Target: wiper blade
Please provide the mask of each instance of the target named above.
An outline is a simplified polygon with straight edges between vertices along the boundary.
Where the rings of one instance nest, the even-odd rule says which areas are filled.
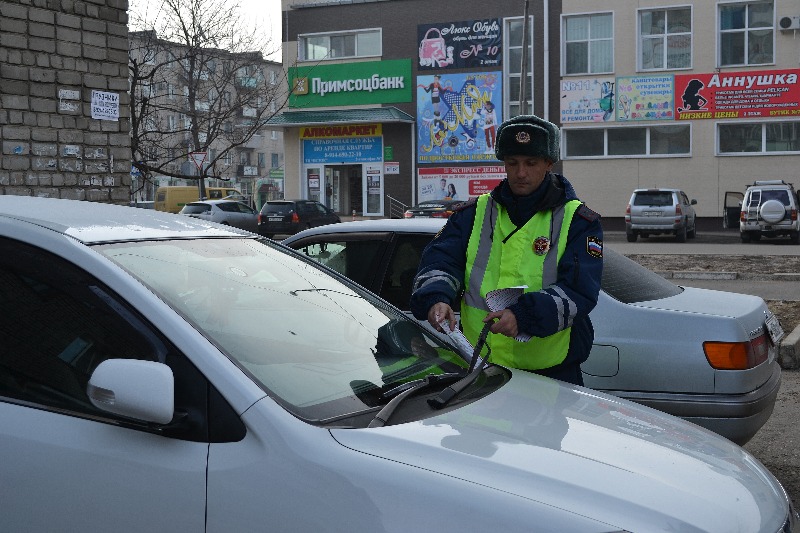
[[[487,345],[487,356],[481,360],[480,354],[482,347],[486,344],[486,340],[488,336],[489,330],[493,322],[487,322],[484,326],[480,334],[473,352],[473,356],[466,376],[441,392],[437,397],[428,400],[429,405],[437,409],[443,408],[457,395],[474,382],[483,371],[483,361],[487,361],[491,352],[491,348]],[[480,365],[477,361],[481,361]]]
[[[300,292],[325,292],[323,291],[331,292],[348,296],[353,296],[357,297],[358,295],[351,293],[347,293],[332,289],[326,288],[309,288],[307,289],[302,289],[290,290],[289,294],[296,296]]]
[[[430,374],[421,379],[404,384],[389,390],[382,396],[386,397],[397,394],[396,396],[379,411],[367,427],[369,428],[382,427],[386,424],[393,413],[404,400],[415,392],[423,388],[441,381],[452,380],[463,377],[461,373],[448,373],[444,374]]]

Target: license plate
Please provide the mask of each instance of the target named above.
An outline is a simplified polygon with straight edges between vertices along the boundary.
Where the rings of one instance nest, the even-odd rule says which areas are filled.
[[[784,332],[778,318],[774,315],[772,315],[766,320],[765,325],[768,333],[774,345],[778,345],[784,336]]]
[[[284,217],[268,217],[268,220],[271,222],[278,222],[282,221],[282,218]]]
[[[645,216],[660,216],[661,214],[661,212],[655,211],[644,211],[643,214]]]

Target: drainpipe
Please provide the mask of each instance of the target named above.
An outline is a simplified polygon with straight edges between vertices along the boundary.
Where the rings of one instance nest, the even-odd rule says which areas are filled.
[[[544,74],[543,79],[544,85],[543,98],[544,112],[542,118],[549,121],[549,93],[550,89],[549,74],[550,52],[549,33],[549,0],[543,0],[543,5],[544,15],[543,20],[544,24],[543,31],[543,62]]]

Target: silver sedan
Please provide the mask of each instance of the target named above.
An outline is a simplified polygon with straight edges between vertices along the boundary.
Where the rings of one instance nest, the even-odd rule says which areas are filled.
[[[780,385],[781,370],[777,361],[779,324],[760,297],[678,286],[627,258],[606,248],[602,287],[597,305],[590,315],[595,329],[594,345],[588,359],[582,366],[586,386],[647,405],[696,423],[741,444],[750,440],[771,415]],[[408,309],[412,281],[423,249],[446,221],[439,219],[383,220],[350,222],[303,231],[282,242],[346,275],[404,310]]]

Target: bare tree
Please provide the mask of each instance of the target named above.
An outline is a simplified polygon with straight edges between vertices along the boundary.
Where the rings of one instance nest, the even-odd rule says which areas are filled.
[[[131,91],[131,121],[133,165],[147,181],[156,175],[199,180],[201,198],[205,196],[205,177],[229,179],[235,175],[238,154],[254,147],[254,142],[264,131],[266,122],[285,106],[288,96],[280,65],[263,59],[274,51],[269,48],[274,42],[267,33],[243,21],[236,2],[231,0],[161,0],[154,9],[151,3],[144,3],[144,11],[137,11],[133,2],[131,10],[131,26],[145,30],[131,32],[129,56]],[[190,160],[190,153],[203,152],[208,155],[198,170]]]

